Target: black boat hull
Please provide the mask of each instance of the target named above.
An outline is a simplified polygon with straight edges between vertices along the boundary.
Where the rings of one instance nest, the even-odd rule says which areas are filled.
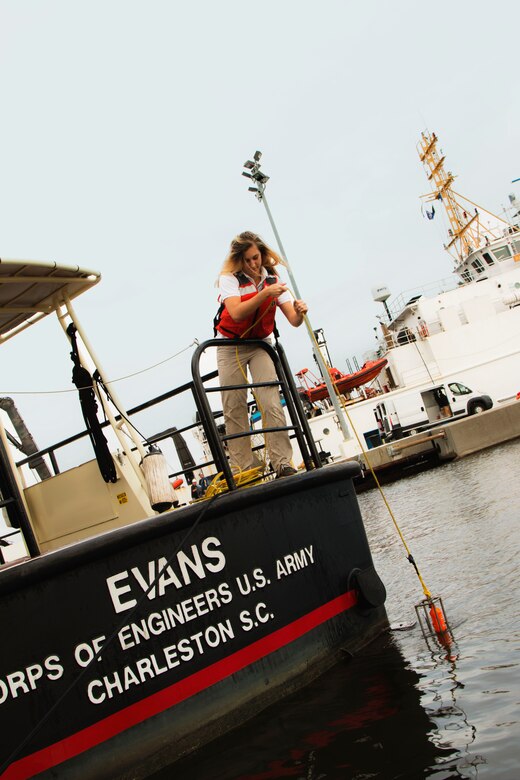
[[[10,627],[10,641],[1,653],[0,698],[3,778],[50,777],[87,779],[142,777],[226,731],[328,668],[341,652],[355,653],[385,628],[384,589],[375,572],[352,482],[358,465],[345,463],[238,491],[153,518],[0,572],[0,614],[3,627]]]

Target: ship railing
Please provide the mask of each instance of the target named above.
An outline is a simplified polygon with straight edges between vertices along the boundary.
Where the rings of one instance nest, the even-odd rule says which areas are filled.
[[[248,382],[231,385],[207,387],[200,375],[200,359],[203,353],[212,348],[223,348],[235,350],[245,343],[239,339],[213,339],[199,344],[192,358],[192,372],[196,402],[203,421],[209,444],[217,467],[223,474],[229,490],[236,489],[237,485],[225,451],[225,443],[233,439],[263,435],[279,431],[287,431],[296,438],[306,470],[323,466],[321,460],[283,348],[279,341],[275,346],[263,340],[248,340],[248,344],[264,350],[270,357],[274,365],[277,380],[268,382]],[[284,398],[291,425],[272,427],[252,428],[241,433],[231,434],[222,433],[215,424],[208,398],[208,394],[240,389],[253,389],[268,386],[277,386]]]
[[[389,331],[380,339],[388,351],[389,350],[408,344],[425,341],[429,337],[443,332],[443,328],[439,320],[435,320],[429,321],[423,320],[417,325],[412,328],[404,326],[395,332]]]
[[[32,468],[38,458],[48,457],[51,465],[52,476],[57,475],[62,471],[59,464],[60,454],[64,455],[74,445],[85,441],[89,435],[88,430],[83,430],[77,433],[41,449],[30,455],[16,461],[16,468],[21,469],[25,466]],[[143,427],[135,421],[138,417],[160,405],[189,393],[193,396],[193,382],[188,382],[127,410],[126,415],[131,425],[135,424],[138,429]],[[146,437],[146,444],[160,446],[172,442],[175,446],[175,437],[198,431],[202,425],[199,413],[195,422],[180,427],[172,426]],[[198,460],[183,466],[178,457],[180,467],[168,473],[168,477],[173,481],[180,478],[184,479],[187,485],[191,484],[196,474],[202,473],[215,467],[215,463],[213,458]],[[203,376],[203,381],[208,382],[215,379],[218,375],[217,371],[212,371]],[[223,415],[222,411],[213,412],[215,425],[219,425],[219,420],[223,421]],[[99,424],[103,430],[110,429],[110,422],[106,420]],[[123,420],[122,416],[118,414],[114,418],[116,423],[121,424]],[[130,449],[134,454],[137,450],[133,445]],[[71,468],[71,463],[67,463],[66,469]]]
[[[39,450],[21,459],[16,461],[16,467],[20,468],[26,465],[32,468],[35,461],[42,457],[48,457],[52,467],[52,471],[55,476],[61,472],[58,460],[59,453],[67,449],[72,445],[87,439],[90,433],[86,430],[82,430],[68,437]],[[125,416],[133,423],[136,416],[157,406],[189,392],[193,395],[193,382],[188,382],[127,410]],[[199,427],[201,422],[197,422],[181,427],[170,427],[160,432],[146,437],[146,443],[151,444],[158,444],[178,434],[182,435]],[[176,471],[169,475],[173,478],[207,464],[201,463],[188,468]],[[208,381],[217,377],[217,371],[212,371],[203,378]],[[110,421],[106,420],[99,423],[102,429],[110,429]],[[115,422],[119,424],[123,422],[123,416],[117,413],[114,417]],[[222,412],[215,412],[216,417],[222,416]],[[132,446],[131,450],[135,452],[136,448]]]
[[[401,293],[389,303],[388,307],[391,314],[392,320],[395,320],[406,307],[413,304],[421,297],[428,297],[450,291],[462,285],[455,276],[450,277],[435,281],[417,288],[412,288]]]
[[[19,488],[19,484],[11,471],[9,457],[0,436],[0,506],[5,514],[7,523],[12,529],[12,535],[23,539],[26,548],[31,556],[38,556],[40,552]],[[83,430],[16,461],[14,465],[19,472],[28,467],[34,471],[34,464],[43,458],[48,458],[51,468],[51,479],[61,473],[59,460],[68,460],[64,470],[68,470],[84,463],[87,458],[83,457],[72,460],[70,451],[78,444],[84,443],[90,452],[89,431]],[[139,430],[145,428],[141,423],[142,416],[159,406],[177,398],[181,401],[183,396],[191,394],[192,406],[195,402],[194,383],[190,381],[136,406],[126,411],[125,418]],[[183,477],[187,486],[191,486],[196,474],[215,472],[215,461],[211,458],[199,460],[191,459],[189,463],[183,462],[176,453],[180,468],[170,472],[171,464],[169,468],[168,478],[173,481]],[[164,446],[171,444],[175,447],[175,436],[183,435],[201,429],[200,414],[197,421],[182,427],[171,427],[146,437],[146,444]],[[203,377],[204,381],[210,381],[217,377],[217,372],[213,371]],[[110,422],[106,419],[99,424],[103,431],[110,430]],[[114,415],[115,423],[120,424],[125,420],[122,415]],[[134,456],[139,457],[135,445],[130,447],[130,439],[128,448]],[[223,413],[218,411],[214,413],[215,425]],[[174,462],[167,458],[168,463]]]
[[[201,375],[199,366],[202,353],[211,347],[222,346],[222,339],[203,342],[195,351],[192,361],[192,380],[136,406],[126,411],[125,416],[133,426],[138,415],[185,394],[190,394],[197,411],[196,421],[182,427],[171,426],[146,438],[146,445],[158,445],[177,436],[203,429],[211,452],[211,457],[184,465],[179,461],[180,468],[168,474],[169,479],[184,478],[188,485],[192,483],[194,475],[212,469],[222,473],[230,489],[234,489],[236,484],[229,466],[225,443],[231,438],[272,432],[278,428],[258,428],[230,436],[226,436],[222,410],[212,411],[206,393],[221,392],[220,385],[211,387],[207,385],[218,377],[218,372],[214,371]],[[269,353],[276,369],[277,381],[271,384],[279,384],[292,423],[284,428],[288,430],[291,437],[296,439],[306,468],[318,467],[322,464],[292,377],[283,348],[279,342],[276,348],[260,340],[259,345]],[[42,458],[48,458],[53,476],[60,473],[59,458],[67,449],[89,437],[87,429],[74,434],[16,461],[16,466],[20,471],[25,465],[31,468]],[[105,420],[99,423],[102,429],[110,429],[110,420]],[[123,423],[122,414],[113,416],[117,424]],[[230,348],[235,348],[237,341],[226,340]],[[247,388],[252,388],[270,383],[247,384]],[[253,446],[254,451],[263,449],[265,444]],[[12,526],[17,527],[16,518],[10,518]],[[141,430],[142,426],[135,424],[136,430]],[[133,445],[130,450],[135,453],[136,449]]]

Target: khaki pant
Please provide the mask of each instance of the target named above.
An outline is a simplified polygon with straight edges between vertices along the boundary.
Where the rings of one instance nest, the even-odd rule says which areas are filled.
[[[248,367],[253,382],[276,381],[277,377],[273,362],[265,350],[260,347],[246,344],[238,346],[238,361],[236,346],[217,347],[217,366],[221,385],[245,384],[245,380],[240,365],[246,376]],[[222,392],[222,400],[226,431],[228,435],[246,431],[250,429],[247,407],[247,388]],[[281,405],[278,386],[253,388],[262,416],[262,427],[278,427],[287,425],[284,412]],[[265,434],[266,446],[272,468],[276,471],[284,464],[290,464],[292,456],[292,448],[287,430],[278,432]],[[231,468],[248,471],[254,464],[254,458],[251,447],[251,437],[244,437],[227,441]]]

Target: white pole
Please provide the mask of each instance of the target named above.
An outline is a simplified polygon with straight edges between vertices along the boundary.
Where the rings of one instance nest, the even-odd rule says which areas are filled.
[[[352,439],[344,413],[339,402],[338,396],[332,382],[331,377],[320,350],[317,346],[312,327],[307,315],[305,315],[304,320],[311,342],[313,353],[322,373],[330,398],[338,418],[339,424],[345,441]],[[281,254],[287,269],[293,292],[299,300],[301,297],[296,280],[293,274],[265,196],[265,181],[256,180],[253,174],[253,178],[258,187],[258,199],[263,202]]]

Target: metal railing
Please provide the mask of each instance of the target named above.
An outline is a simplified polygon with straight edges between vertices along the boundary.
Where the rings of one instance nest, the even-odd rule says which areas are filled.
[[[248,340],[248,344],[253,345],[267,352],[273,362],[278,381],[245,383],[229,386],[205,387],[200,372],[200,357],[207,349],[220,347],[234,349],[245,344],[239,339],[212,339],[199,345],[192,358],[192,373],[194,385],[194,393],[198,408],[206,422],[205,428],[209,444],[218,469],[223,473],[230,490],[236,489],[236,484],[224,448],[224,442],[234,439],[285,430],[295,435],[306,469],[321,467],[322,463],[309,427],[307,419],[288,365],[284,350],[278,341],[276,348],[264,340]],[[284,397],[291,424],[287,426],[251,429],[238,434],[220,434],[215,423],[208,399],[208,393],[221,392],[234,389],[273,386],[280,388]]]
[[[401,293],[391,301],[388,307],[391,314],[392,321],[396,319],[406,306],[411,304],[418,300],[421,296],[429,297],[453,290],[462,285],[461,281],[454,276],[432,282],[417,288],[412,288]]]
[[[320,467],[322,463],[318,453],[281,344],[276,347],[262,341],[254,342],[267,351],[274,363],[278,380],[272,383],[261,383],[236,386],[253,388],[257,386],[276,384],[281,388],[291,423],[283,428],[258,428],[229,436],[219,431],[224,429],[223,411],[212,411],[206,394],[227,389],[219,386],[211,388],[205,385],[218,376],[218,371],[213,371],[201,376],[200,369],[200,358],[203,352],[211,347],[222,346],[223,340],[215,339],[201,343],[192,357],[192,380],[136,406],[128,410],[125,415],[117,414],[114,419],[118,423],[127,418],[131,426],[133,417],[185,393],[190,393],[198,413],[198,418],[195,422],[180,428],[172,426],[145,438],[147,444],[159,444],[166,440],[202,427],[205,433],[212,458],[175,471],[167,476],[172,479],[213,466],[224,475],[230,489],[236,488],[225,450],[225,441],[238,436],[249,436],[281,430],[286,430],[297,440],[306,468]],[[47,456],[50,461],[54,475],[61,473],[58,462],[59,451],[90,436],[86,429],[74,434],[17,461],[15,467],[30,466],[37,460]],[[100,423],[101,429],[110,428],[110,422],[106,420]],[[237,341],[225,339],[231,348],[236,347]],[[255,450],[262,449],[264,445],[258,445]],[[132,446],[130,451],[135,452],[136,448]]]

